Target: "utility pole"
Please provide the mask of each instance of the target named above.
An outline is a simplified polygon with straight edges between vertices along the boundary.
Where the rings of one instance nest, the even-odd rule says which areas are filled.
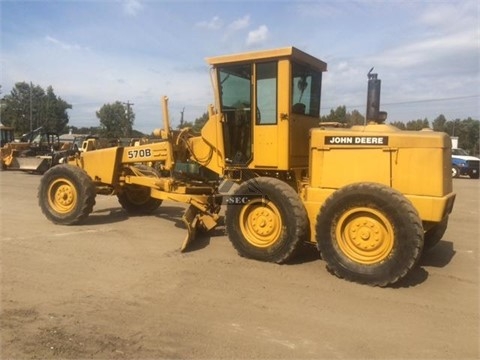
[[[127,106],[127,121],[128,123],[126,127],[125,125],[124,132],[124,136],[128,137],[128,132],[130,128],[131,122],[130,123],[131,113],[131,106],[135,105],[133,104],[135,103],[130,103],[129,100],[127,102],[123,102],[123,104]]]
[[[31,81],[30,84],[29,100],[30,112],[30,132],[34,131],[33,130],[33,118],[32,101],[32,91],[33,85]]]
[[[180,113],[181,113],[180,124],[180,128],[184,127],[183,126],[184,120],[184,116],[185,106]]]

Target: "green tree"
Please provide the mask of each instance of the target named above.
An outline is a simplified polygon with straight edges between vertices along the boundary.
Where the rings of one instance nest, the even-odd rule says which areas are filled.
[[[446,126],[447,120],[443,114],[441,114],[437,118],[436,117],[432,123],[432,127],[434,131],[446,132]]]
[[[132,137],[132,131],[135,115],[132,110],[129,110],[126,105],[119,101],[112,104],[104,104],[100,110],[96,112],[96,116],[100,121],[101,135],[105,137],[114,137],[112,138],[128,137]]]
[[[365,117],[357,110],[353,110],[351,113],[346,111],[346,105],[341,105],[343,106],[338,106],[335,110],[331,109],[329,114],[321,117],[321,122],[336,122],[343,123],[349,126],[358,125],[365,125]]]
[[[400,121],[393,121],[395,122],[390,122],[389,124],[398,128],[401,130],[405,130],[407,129],[405,123]]]
[[[193,129],[194,131],[199,132],[200,132],[204,125],[207,121],[209,117],[207,112],[205,112],[199,117],[194,120]]]
[[[204,125],[208,119],[208,114],[209,113],[205,112],[200,117],[196,118],[193,122],[189,121],[181,121],[177,128],[180,129],[188,127],[192,129],[195,132],[199,133]]]
[[[329,114],[321,117],[321,122],[333,122],[346,123],[347,121],[347,117],[346,106],[344,105],[342,106],[338,106],[335,110],[331,109]]]
[[[53,86],[49,86],[46,91],[42,109],[41,109],[44,120],[42,125],[46,128],[54,131],[60,134],[65,130],[69,121],[68,114],[66,114],[66,109],[70,109],[73,107],[62,99],[56,96],[52,87]]]
[[[464,120],[466,131],[466,135],[464,136],[466,143],[465,148],[473,155],[478,155],[480,151],[480,120],[475,120],[470,117]]]
[[[347,124],[351,126],[358,125],[364,125],[365,123],[365,118],[358,110],[354,110],[350,113],[347,113],[346,116],[346,120]]]
[[[190,128],[194,127],[193,126],[193,123],[189,121],[181,121],[177,127],[177,129]]]
[[[446,124],[447,133],[452,136],[458,137],[458,147],[462,148],[466,150],[473,155],[478,154],[479,150],[480,120],[475,120],[470,117],[462,120],[456,119],[452,121],[448,121]]]
[[[423,119],[420,119],[408,121],[406,124],[406,129],[409,130],[421,130],[425,128],[429,128],[430,127],[429,122],[427,118]]]
[[[47,131],[52,131],[61,133],[65,130],[69,120],[67,110],[72,109],[72,105],[56,95],[51,85],[45,91],[42,87],[38,85],[29,84],[25,82],[17,82],[11,92],[3,97],[0,116],[2,123],[14,127],[17,135],[23,134],[41,126]]]

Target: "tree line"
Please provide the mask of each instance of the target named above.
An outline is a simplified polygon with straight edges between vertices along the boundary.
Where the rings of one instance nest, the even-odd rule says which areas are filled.
[[[3,125],[14,127],[16,135],[21,135],[29,132],[41,126],[45,128],[49,131],[60,132],[66,127],[69,121],[67,110],[72,109],[72,105],[56,95],[51,85],[45,90],[39,86],[24,82],[20,82],[15,85],[10,94],[5,96],[1,99],[0,116]]]
[[[96,112],[96,116],[99,120],[99,127],[79,128],[69,125],[69,116],[67,110],[72,109],[72,105],[56,95],[52,86],[48,86],[45,91],[41,86],[23,82],[17,82],[10,93],[1,98],[0,109],[0,120],[3,125],[14,127],[15,135],[19,137],[40,127],[46,131],[61,134],[69,132],[81,134],[93,134],[110,138],[132,137],[144,134],[133,129],[135,115],[128,103],[117,101],[109,104],[105,104]]]
[[[17,82],[11,92],[0,99],[0,120],[4,125],[13,127],[17,136],[27,133],[41,126],[46,130],[62,134],[71,131],[78,134],[92,134],[110,138],[139,137],[146,135],[133,129],[135,114],[128,103],[117,101],[103,105],[95,114],[99,121],[99,127],[77,127],[68,125],[69,119],[67,110],[72,109],[72,105],[56,95],[52,86],[48,86],[45,91],[41,86],[23,82]],[[388,123],[402,130],[420,130],[426,128],[447,133],[448,135],[458,137],[458,146],[466,150],[473,155],[478,155],[480,151],[479,139],[480,127],[480,121],[471,118],[447,120],[444,115],[440,115],[431,122],[427,119],[412,120],[405,123],[396,121]],[[321,122],[338,122],[349,126],[365,124],[365,118],[357,109],[347,113],[345,105],[330,110],[328,114],[321,117]],[[182,112],[181,120],[177,128],[190,127],[198,133],[208,118],[208,114],[204,113],[193,121],[184,121]]]

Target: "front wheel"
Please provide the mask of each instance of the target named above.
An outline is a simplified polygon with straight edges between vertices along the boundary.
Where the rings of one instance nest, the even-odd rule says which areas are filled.
[[[452,166],[452,177],[454,178],[458,178],[460,175],[460,169],[456,166]]]
[[[377,286],[384,286],[394,283],[405,276],[416,264],[421,254],[423,246],[423,229],[421,221],[414,207],[402,194],[395,190],[380,184],[370,183],[360,183],[347,186],[333,193],[324,203],[317,217],[316,231],[317,243],[318,248],[330,271],[341,278],[359,283]]]
[[[293,256],[302,242],[306,240],[308,232],[308,220],[306,211],[297,193],[289,185],[275,178],[259,177],[250,180],[240,185],[231,198],[227,199],[227,206],[225,219],[227,233],[230,241],[241,256],[259,260],[277,263],[283,263]]]
[[[38,191],[38,198],[39,204],[44,215],[51,221],[58,224],[67,225],[79,224],[92,212],[95,201],[96,191],[93,183],[85,171],[75,166],[65,164],[56,166],[51,168],[42,176]]]

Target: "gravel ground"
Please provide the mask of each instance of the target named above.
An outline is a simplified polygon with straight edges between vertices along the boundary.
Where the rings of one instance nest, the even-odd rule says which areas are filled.
[[[98,196],[95,208],[85,225],[68,227],[51,224],[41,213],[37,199],[38,175],[9,171],[0,172],[1,336],[0,358],[7,359],[329,359],[479,359],[479,208],[480,180],[454,179],[457,201],[445,237],[435,248],[424,254],[419,267],[406,279],[393,287],[375,288],[350,283],[333,276],[326,271],[324,263],[313,250],[290,265],[277,265],[244,259],[238,256],[220,226],[210,235],[197,240],[190,252],[182,254],[179,250],[186,231],[181,221],[184,205],[165,202],[152,216],[130,217],[119,207],[116,197]]]

